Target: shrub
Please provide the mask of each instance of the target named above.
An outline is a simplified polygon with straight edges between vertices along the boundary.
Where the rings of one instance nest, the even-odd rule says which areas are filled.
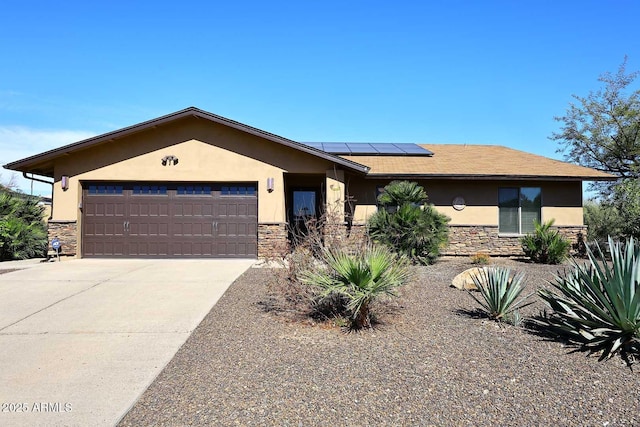
[[[445,246],[448,240],[448,218],[436,211],[434,207],[425,203],[421,206],[409,201],[418,194],[424,194],[426,201],[426,195],[423,188],[414,183],[408,183],[404,185],[400,182],[394,182],[385,188],[385,192],[381,193],[380,200],[384,194],[394,194],[391,200],[396,201],[405,200],[394,212],[390,212],[385,209],[380,209],[368,220],[368,227],[369,235],[374,241],[387,246],[398,253],[407,256],[415,263],[424,264],[432,264],[440,254],[441,249]],[[404,191],[408,193],[403,197],[399,192]]]
[[[490,263],[490,255],[486,253],[480,252],[479,252],[472,256],[471,255],[471,260],[472,264],[482,265],[486,265]]]
[[[541,316],[536,323],[549,332],[579,345],[580,349],[589,353],[602,352],[599,360],[608,359],[618,351],[629,362],[628,356],[636,354],[640,351],[640,244],[633,238],[628,239],[625,243],[615,242],[609,237],[609,252],[612,262],[599,262],[604,258],[599,245],[596,253],[587,248],[588,263],[583,265],[573,260],[573,271],[563,277],[557,276],[552,285],[559,293],[543,289],[538,293],[552,310],[551,314]]]
[[[469,295],[477,302],[479,303],[485,313],[490,319],[498,321],[506,321],[517,325],[521,318],[518,310],[533,303],[525,301],[533,294],[518,299],[524,290],[524,285],[523,280],[525,276],[521,273],[517,273],[512,276],[510,268],[499,267],[483,268],[478,276],[472,274],[472,278],[476,287],[480,294],[481,298],[477,298],[472,292],[468,291]]]
[[[23,259],[44,256],[47,244],[47,238],[46,227],[43,220],[43,207],[39,205],[36,198],[10,191],[3,188],[0,192],[0,260]]]
[[[587,227],[587,240],[590,242],[595,241],[602,245],[606,244],[609,235],[616,238],[622,235],[622,219],[618,209],[611,205],[600,201],[594,201],[590,200],[585,202],[584,207],[584,222]]]
[[[550,229],[555,220],[551,220],[543,224],[538,221],[535,222],[535,229],[534,233],[524,236],[521,240],[522,248],[526,256],[537,263],[550,264],[559,264],[568,258],[571,243],[556,230]]]
[[[383,296],[396,296],[395,289],[405,284],[409,279],[409,271],[407,262],[403,257],[398,257],[386,248],[381,246],[367,248],[361,252],[354,254],[350,254],[343,250],[324,249],[323,254],[324,265],[304,271],[300,276],[301,282],[320,288],[322,297],[327,298],[338,296],[345,298],[351,329],[359,329],[371,326],[371,304],[377,299]]]
[[[301,282],[302,273],[325,264],[323,260],[324,251],[329,249],[351,253],[358,253],[368,246],[366,236],[345,236],[339,233],[335,237],[331,233],[332,227],[337,221],[338,215],[330,209],[323,213],[320,218],[311,218],[305,221],[301,230],[294,227],[290,228],[291,245],[283,245],[267,262],[276,267],[272,269],[267,282],[267,294],[258,304],[266,311],[284,316],[296,321],[313,319],[322,321],[331,320],[335,323],[345,322],[342,318],[346,311],[346,301],[341,295],[334,295],[327,297],[323,297],[319,289]]]
[[[383,191],[378,197],[378,204],[385,206],[393,206],[398,207],[406,203],[415,204],[423,204],[428,198],[424,188],[415,182],[403,181],[393,181],[386,186]]]

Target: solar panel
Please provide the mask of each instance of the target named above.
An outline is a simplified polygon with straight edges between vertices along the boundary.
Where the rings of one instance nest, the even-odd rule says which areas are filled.
[[[389,143],[375,143],[377,144],[372,144],[372,145],[379,154],[405,154],[403,153],[405,152],[398,148],[395,144]]]
[[[351,152],[350,151],[347,144],[345,143],[323,143],[323,150],[330,153],[339,154],[348,154]]]
[[[377,154],[377,151],[370,145],[372,144],[364,143],[347,143],[347,147],[348,147],[351,154]]]
[[[331,154],[342,155],[375,155],[398,156],[433,156],[432,152],[416,144],[410,143],[351,143],[327,142],[323,143],[313,142],[304,143],[304,144]]]
[[[310,146],[317,149],[322,150],[324,151],[323,144],[324,143],[312,142],[305,142],[304,144],[308,146]]]
[[[404,143],[402,144],[395,144],[398,146],[407,154],[416,155],[432,155],[434,154],[430,151],[416,144]]]

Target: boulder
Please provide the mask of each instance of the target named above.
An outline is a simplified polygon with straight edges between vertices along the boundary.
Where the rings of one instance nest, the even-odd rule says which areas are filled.
[[[452,281],[451,286],[461,290],[473,290],[477,289],[472,278],[473,274],[474,275],[481,278],[482,271],[486,271],[488,267],[475,267],[464,271],[456,276]]]

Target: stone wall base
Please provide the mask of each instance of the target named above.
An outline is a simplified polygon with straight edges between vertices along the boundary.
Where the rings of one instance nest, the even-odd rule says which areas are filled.
[[[363,247],[367,242],[366,225],[354,224],[350,226],[346,224],[325,224],[323,229],[324,233],[324,242],[327,247],[340,247],[349,251],[352,251]]]
[[[49,220],[48,223],[48,250],[51,251],[51,242],[54,238],[58,238],[61,243],[60,256],[78,256],[77,227],[77,221],[71,221]]]
[[[443,251],[443,255],[468,256],[482,252],[494,256],[524,256],[520,242],[521,236],[509,236],[499,235],[498,230],[498,226],[467,226],[449,225],[449,244]],[[586,226],[575,226],[567,227],[552,227],[557,230],[572,243],[573,253],[578,253],[581,245],[581,238],[585,238],[587,229]]]
[[[275,223],[271,224],[258,224],[258,258],[265,259],[283,258],[290,252],[290,245],[288,237],[288,225],[285,223]]]

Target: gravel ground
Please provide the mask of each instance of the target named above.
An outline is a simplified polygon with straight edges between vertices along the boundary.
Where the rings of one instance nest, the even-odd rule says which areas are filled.
[[[503,326],[464,314],[478,306],[466,293],[448,286],[454,275],[473,266],[465,259],[444,259],[432,266],[416,268],[415,281],[401,289],[401,296],[381,318],[382,322],[376,329],[358,333],[346,333],[337,328],[293,322],[264,311],[258,303],[266,298],[265,284],[274,274],[270,269],[251,269],[235,282],[199,326],[170,363],[121,422],[122,426],[166,425],[353,426],[483,426],[506,425],[541,426],[640,426],[640,364],[633,373],[618,356],[604,363],[580,353],[568,353],[572,349],[559,342],[548,341],[514,326]],[[535,265],[511,260],[498,260],[526,273],[529,291],[544,285],[560,267]],[[539,312],[542,303],[524,309],[531,314]]]

